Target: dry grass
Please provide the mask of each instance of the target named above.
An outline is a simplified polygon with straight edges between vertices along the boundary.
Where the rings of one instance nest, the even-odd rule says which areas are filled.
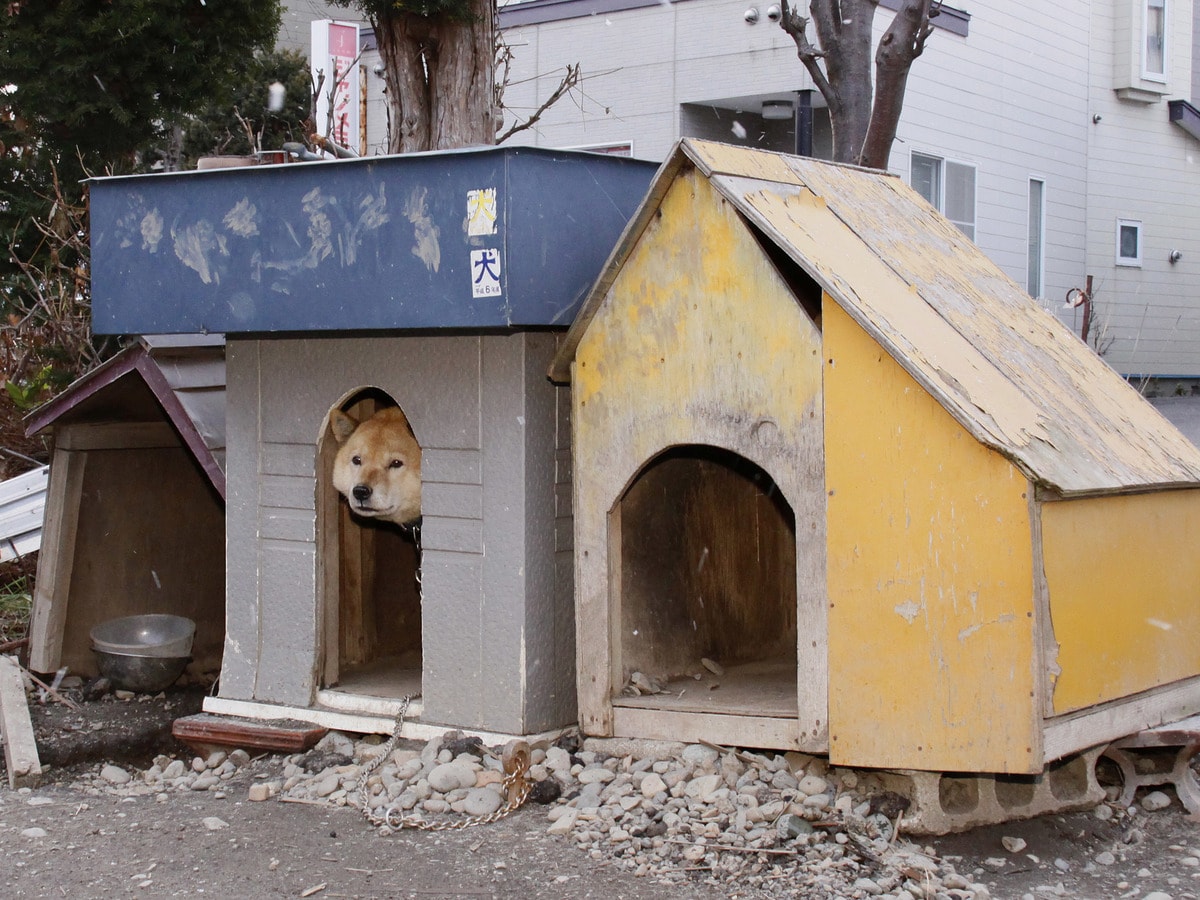
[[[27,636],[31,609],[32,594],[36,569],[36,554],[31,554],[19,559],[0,564],[0,644],[21,639]]]

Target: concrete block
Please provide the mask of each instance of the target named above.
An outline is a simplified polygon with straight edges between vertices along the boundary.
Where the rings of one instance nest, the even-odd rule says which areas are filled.
[[[935,835],[961,831],[980,826],[1030,818],[1050,813],[1062,813],[1091,808],[1103,800],[1105,795],[1096,778],[1096,763],[1102,751],[1102,746],[1055,761],[1040,775],[966,774],[937,773],[911,770],[873,773],[880,786],[907,798],[911,804],[904,814],[902,832],[915,835]]]

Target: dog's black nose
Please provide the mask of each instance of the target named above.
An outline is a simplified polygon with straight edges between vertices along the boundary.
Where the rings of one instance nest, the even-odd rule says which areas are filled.
[[[365,501],[372,495],[372,490],[370,486],[363,484],[356,484],[352,490],[352,494],[355,499],[361,502]]]

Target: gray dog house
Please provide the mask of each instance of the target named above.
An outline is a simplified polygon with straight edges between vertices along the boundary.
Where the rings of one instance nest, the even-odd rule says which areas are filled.
[[[429,726],[528,735],[576,721],[568,399],[544,377],[564,332],[656,170],[649,162],[515,147],[432,154],[99,180],[92,184],[94,327],[100,333],[219,331],[227,341],[227,547],[226,638],[219,692],[205,703],[208,712],[265,719],[295,718],[351,730],[388,730],[401,698],[415,693],[407,735],[418,736]],[[335,444],[326,421],[335,406],[361,415],[391,403],[403,408],[423,452],[423,521],[417,535],[354,518],[329,483]]]

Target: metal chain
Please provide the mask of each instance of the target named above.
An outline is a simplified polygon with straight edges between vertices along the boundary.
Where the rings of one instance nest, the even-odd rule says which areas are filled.
[[[381,817],[371,812],[367,789],[369,779],[391,754],[400,738],[407,711],[414,696],[406,695],[401,702],[393,732],[380,753],[364,767],[356,786],[359,795],[364,818],[373,826],[387,826],[394,829],[411,828],[430,831],[457,830],[498,821],[521,807],[527,800],[532,790],[532,783],[528,777],[530,751],[527,743],[519,740],[510,742],[505,748],[502,757],[504,768],[503,784],[508,799],[500,808],[486,815],[430,821],[413,814],[407,814],[395,805],[389,806]]]

